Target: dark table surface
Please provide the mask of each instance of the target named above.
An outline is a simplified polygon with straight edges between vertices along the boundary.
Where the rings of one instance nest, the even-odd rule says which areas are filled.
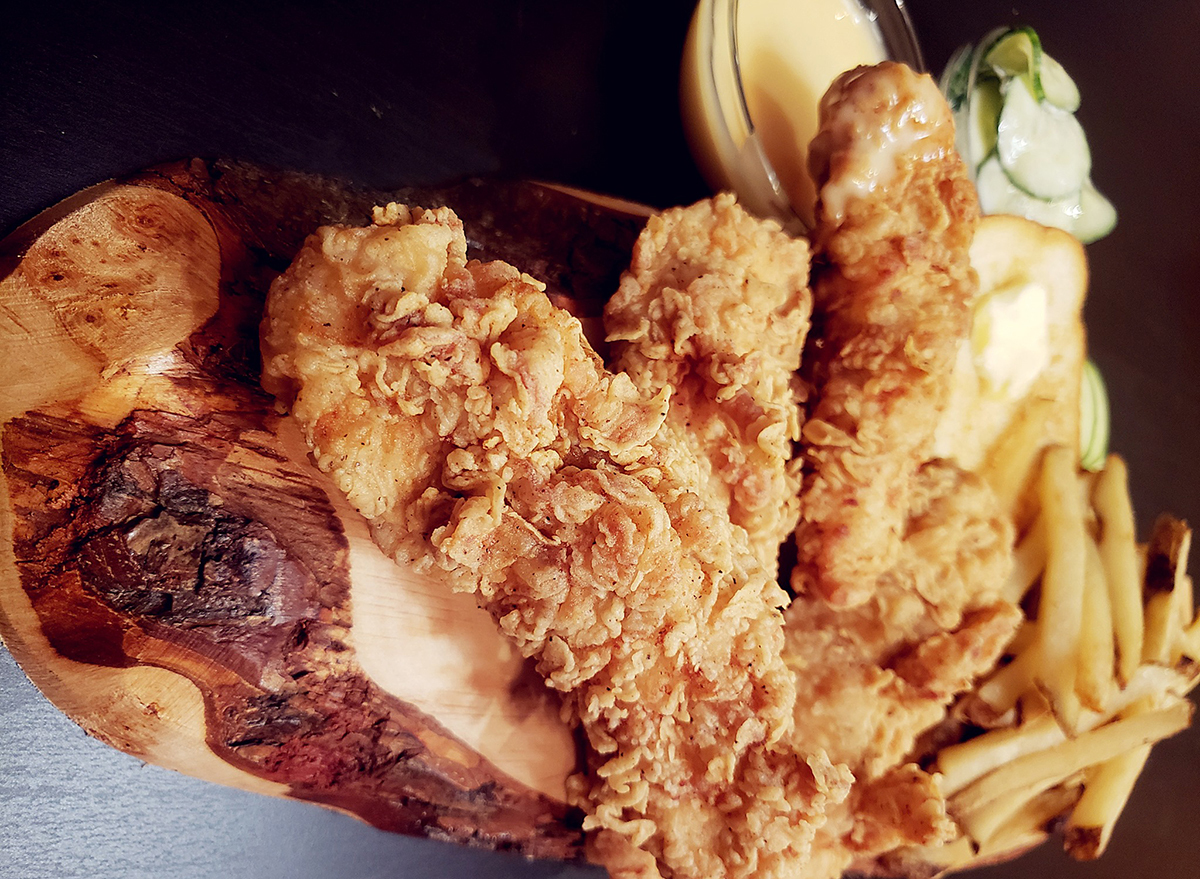
[[[691,3],[646,2],[309,4],[290,9],[267,3],[160,5],[23,3],[0,27],[0,230],[6,230],[83,186],[155,163],[188,156],[225,156],[342,176],[360,184],[387,187],[489,172],[556,180],[666,207],[707,194],[686,150],[677,110],[677,70]],[[1081,117],[1093,146],[1095,181],[1121,211],[1116,233],[1088,249],[1093,277],[1087,309],[1091,348],[1108,381],[1114,415],[1113,445],[1130,463],[1143,528],[1160,509],[1200,522],[1200,276],[1199,71],[1193,44],[1200,27],[1200,5],[1182,0],[1139,5],[1106,0],[1089,3],[911,0],[908,4],[931,68],[938,70],[956,45],[1011,20],[1033,25],[1082,87]],[[200,877],[363,879],[367,877],[600,877],[600,870],[543,864],[385,834],[315,807],[228,790],[149,767],[89,739],[37,694],[6,652],[0,650],[0,875],[25,879]],[[1200,876],[1200,731],[1193,729],[1156,749],[1107,855],[1099,863],[1076,865],[1051,846],[979,877]]]

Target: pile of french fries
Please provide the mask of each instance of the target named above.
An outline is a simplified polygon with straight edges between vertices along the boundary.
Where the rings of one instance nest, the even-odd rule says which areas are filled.
[[[1200,680],[1200,617],[1194,614],[1192,581],[1185,571],[1192,533],[1185,523],[1164,515],[1157,520],[1147,544],[1138,545],[1125,462],[1111,454],[1100,473],[1079,472],[1074,450],[1055,447],[1045,453],[1036,487],[1041,510],[1019,540],[1006,596],[1026,608],[1027,620],[1009,647],[1007,661],[956,708],[959,720],[983,732],[938,752],[933,768],[940,773],[948,808],[963,836],[943,847],[907,854],[950,870],[985,861],[1041,843],[1064,814],[1063,838],[1067,853],[1078,859],[1092,859],[1103,853],[1116,822],[1147,759],[1151,745],[1188,727],[1193,708],[1186,695]]]

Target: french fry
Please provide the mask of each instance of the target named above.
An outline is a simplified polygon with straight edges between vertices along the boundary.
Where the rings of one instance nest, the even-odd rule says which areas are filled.
[[[1142,660],[1144,633],[1141,565],[1138,556],[1134,519],[1128,488],[1128,472],[1124,461],[1118,455],[1109,455],[1093,492],[1093,502],[1100,524],[1100,551],[1104,564],[1109,591],[1117,652],[1117,678],[1124,685],[1130,680]]]
[[[993,839],[979,848],[976,860],[981,867],[1014,857],[1039,845],[1049,838],[1050,831],[1034,827],[1024,828],[1019,826],[1026,821],[1022,812],[1013,816],[1010,821],[997,830]]]
[[[1080,494],[1086,532],[1094,538],[1098,537],[1099,531],[1099,521],[1092,503],[1092,497],[1099,475],[1098,471],[1089,471],[1077,470],[1077,484]]]
[[[1036,643],[1024,650],[1011,662],[993,674],[989,679],[978,686],[975,691],[963,704],[963,714],[970,723],[986,729],[1003,725],[1007,716],[1016,706],[1019,700],[1033,685],[1035,671],[1041,662]]]
[[[1159,593],[1150,597],[1145,606],[1146,631],[1143,646],[1143,661],[1147,663],[1169,664],[1172,641],[1172,634],[1173,601],[1171,593]]]
[[[1180,564],[1180,576],[1177,588],[1177,598],[1176,607],[1178,615],[1178,625],[1181,630],[1186,628],[1192,623],[1195,613],[1193,579],[1183,571],[1188,563],[1186,553]]]
[[[1119,719],[1085,732],[1058,745],[1016,758],[986,774],[951,797],[947,805],[956,819],[976,813],[992,802],[1016,791],[1043,790],[1061,783],[1083,769],[1110,759],[1121,753],[1161,740],[1186,728],[1191,719],[1192,704],[1184,699],[1175,699],[1163,707]]]
[[[933,769],[942,775],[942,789],[946,796],[951,796],[991,771],[1016,759],[1057,746],[1066,740],[1066,735],[1051,716],[1044,715],[1017,726],[995,730],[942,749],[938,754]],[[1082,711],[1081,727],[1084,732],[1098,727],[1139,700],[1150,699],[1155,707],[1167,700],[1182,698],[1195,686],[1200,676],[1200,669],[1185,673],[1167,667],[1146,665],[1140,668],[1128,686],[1113,695],[1104,712]]]
[[[1043,715],[1019,726],[993,730],[965,741],[943,748],[939,752],[932,769],[942,775],[941,787],[946,796],[951,796],[988,773],[1019,758],[1057,746],[1066,741],[1066,736],[1051,716]],[[1200,668],[1194,667],[1186,671],[1162,666],[1146,665],[1139,668],[1127,686],[1113,693],[1103,712],[1084,710],[1081,714],[1081,731],[1087,731],[1097,728],[1141,700],[1150,700],[1151,707],[1159,707],[1182,699],[1200,680]]]
[[[1191,530],[1186,523],[1165,513],[1156,519],[1147,548],[1147,559],[1145,579],[1147,593],[1172,592],[1177,589],[1184,574],[1183,564],[1190,550]]]
[[[1044,840],[1050,821],[1071,810],[1065,848],[1076,859],[1096,857],[1103,851],[1153,743],[1188,726],[1193,708],[1184,696],[1200,681],[1200,615],[1195,614],[1192,583],[1185,570],[1191,533],[1181,521],[1161,516],[1146,547],[1137,546],[1125,462],[1113,455],[1095,481],[1077,476],[1074,459],[1066,449],[1050,448],[1043,457],[1037,487],[1041,508],[1015,549],[1015,568],[1002,593],[1017,603],[1041,580],[1037,617],[1006,648],[1013,660],[982,683],[960,708],[964,718],[991,731],[939,751],[935,764],[951,813],[977,847],[973,864]],[[994,728],[1013,717],[1023,718],[1016,727]]]
[[[982,859],[992,858],[1010,851],[1019,851],[1036,844],[1048,836],[1048,825],[1075,805],[1082,795],[1079,784],[1066,784],[1054,787],[1023,799],[1004,821],[995,827],[990,835],[980,842],[978,857]]]
[[[1181,654],[1194,662],[1200,663],[1200,614],[1181,632],[1180,645]]]
[[[1002,591],[1002,598],[1015,604],[1019,604],[1040,577],[1045,568],[1046,556],[1046,531],[1043,517],[1039,514],[1030,527],[1015,547],[1013,569]]]
[[[941,787],[945,796],[950,797],[987,773],[1017,758],[1058,745],[1066,738],[1052,717],[1045,716],[1017,727],[995,730],[942,749],[938,754],[933,768],[942,775]]]
[[[1156,705],[1160,705],[1164,699],[1168,701],[1174,697],[1183,698],[1200,682],[1200,667],[1195,664],[1182,664],[1178,667],[1148,664],[1139,667],[1130,683],[1117,693],[1107,707],[1111,715],[1126,710],[1138,700],[1149,699]]]
[[[1195,640],[1197,636],[1190,631],[1200,617],[1197,617],[1194,601],[1194,588],[1192,576],[1183,573],[1180,579],[1175,605],[1178,616],[1175,638],[1171,646],[1171,663],[1176,666],[1181,662],[1197,662]],[[1186,558],[1180,566],[1186,566]]]
[[[1048,779],[1044,782],[1012,792],[984,804],[975,810],[959,814],[956,818],[966,833],[978,843],[980,858],[1008,850],[1018,845],[1021,838],[1027,838],[1044,827],[1045,823],[1072,806],[1079,797],[1080,788],[1078,779],[1058,781]],[[1051,804],[1057,804],[1057,810],[1048,814],[1043,811]]]
[[[1086,775],[1084,792],[1072,812],[1064,832],[1064,848],[1076,860],[1089,860],[1097,858],[1104,852],[1114,827],[1147,760],[1151,749],[1150,745],[1144,745],[1121,754],[1091,768]]]
[[[1096,542],[1089,538],[1086,542],[1086,563],[1084,575],[1084,596],[1076,689],[1082,703],[1091,710],[1100,712],[1108,702],[1115,686],[1115,652],[1112,613],[1102,560]]]
[[[1045,697],[1052,711],[1069,735],[1078,730],[1080,703],[1076,690],[1083,604],[1083,592],[1087,534],[1085,530],[1083,505],[1076,478],[1076,456],[1071,448],[1057,446],[1048,449],[1043,459],[1039,485],[1039,494],[1046,526],[1047,546],[1047,563],[1043,578],[1038,613],[1038,653],[1041,660],[1034,674],[1034,685]]]
[[[1173,655],[1173,649],[1182,637],[1181,607],[1185,601],[1191,602],[1190,590],[1185,583],[1186,575],[1184,569],[1191,542],[1191,531],[1187,524],[1164,514],[1156,520],[1147,548],[1145,591],[1147,598],[1145,608],[1145,631],[1142,657],[1144,662],[1171,664],[1179,658]]]
[[[1029,791],[1019,791],[979,804],[973,809],[955,810],[954,815],[956,821],[966,834],[981,848],[984,841],[993,837],[998,829],[1020,809],[1026,797],[1042,793],[1042,788]]]
[[[1043,689],[1038,686],[1035,679],[1035,685],[1022,695],[1017,708],[1018,716],[1021,723],[1029,722],[1040,717],[1049,716],[1062,726],[1061,718],[1055,716],[1044,694]]]

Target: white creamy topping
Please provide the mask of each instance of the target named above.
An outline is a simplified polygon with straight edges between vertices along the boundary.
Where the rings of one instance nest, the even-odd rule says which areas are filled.
[[[828,121],[829,127],[859,131],[856,149],[841,156],[842,166],[836,181],[826,185],[822,191],[826,212],[839,221],[844,215],[847,202],[853,199],[865,199],[892,183],[902,163],[936,161],[942,152],[940,141],[930,137],[934,127],[931,120],[936,114],[919,95],[898,95],[891,91],[889,83],[881,79],[876,85],[878,94],[872,103],[879,108],[875,116],[864,116],[861,104],[840,105]],[[905,101],[909,103],[892,118],[887,115]],[[924,152],[918,152],[923,140],[928,142]]]
[[[1049,299],[1047,290],[1040,284],[1031,282],[1017,284],[997,290],[980,299],[975,307],[972,329],[972,354],[984,393],[1020,399],[1050,362],[1049,322]]]

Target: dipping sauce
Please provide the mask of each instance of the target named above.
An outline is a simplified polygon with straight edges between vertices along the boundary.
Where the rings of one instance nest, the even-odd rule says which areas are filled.
[[[817,102],[841,72],[862,64],[873,64],[886,59],[882,38],[872,17],[854,0],[739,0],[737,11],[737,43],[743,88],[751,119],[762,142],[763,149],[791,203],[804,222],[811,225],[816,192],[807,170],[807,148],[817,129]]]
[[[807,147],[817,129],[817,102],[838,74],[859,65],[876,63],[890,57],[914,63],[900,51],[888,51],[878,20],[883,14],[904,21],[896,1],[871,3],[877,14],[856,0],[700,0],[685,49],[681,87],[685,124],[696,159],[711,187],[734,190],[750,210],[809,226],[812,222],[816,191],[807,171]]]

